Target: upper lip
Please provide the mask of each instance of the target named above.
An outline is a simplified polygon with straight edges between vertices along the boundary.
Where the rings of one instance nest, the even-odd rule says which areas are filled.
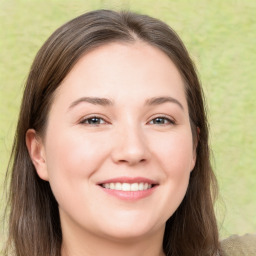
[[[148,178],[142,177],[118,177],[110,179],[109,179],[98,182],[97,185],[99,185],[109,183],[131,183],[129,184],[136,183],[146,183],[154,185],[158,185],[158,182],[154,180]]]

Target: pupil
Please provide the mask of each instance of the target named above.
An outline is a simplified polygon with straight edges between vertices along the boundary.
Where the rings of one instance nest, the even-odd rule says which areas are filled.
[[[163,119],[161,118],[156,118],[155,121],[155,123],[157,123],[160,124],[158,123],[162,124],[163,123]]]
[[[94,124],[98,124],[99,123],[99,119],[97,118],[91,118],[90,121],[90,123]]]

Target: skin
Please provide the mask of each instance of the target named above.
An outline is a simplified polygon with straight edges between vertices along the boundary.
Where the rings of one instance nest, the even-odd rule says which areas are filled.
[[[29,152],[38,174],[43,179],[49,181],[59,206],[63,237],[62,255],[76,256],[87,255],[133,255],[138,256],[163,255],[162,242],[166,220],[175,212],[185,195],[188,185],[190,173],[194,167],[196,159],[195,149],[193,145],[187,105],[182,78],[172,61],[161,50],[139,41],[134,43],[111,43],[95,49],[84,55],[73,68],[56,91],[49,115],[47,129],[43,138],[39,137],[33,129],[28,130],[26,140]],[[124,200],[106,193],[97,183],[117,177],[142,177],[154,180],[158,185],[149,196],[136,200]],[[94,97],[107,99],[112,102],[88,102],[80,99],[83,97]],[[161,100],[152,103],[152,97],[172,97],[171,101]],[[92,122],[92,117],[98,117]]]

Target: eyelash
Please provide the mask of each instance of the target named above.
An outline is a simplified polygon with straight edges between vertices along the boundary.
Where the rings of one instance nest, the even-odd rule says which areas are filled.
[[[168,117],[164,116],[158,116],[154,118],[152,119],[151,119],[149,123],[150,123],[157,120],[157,119],[160,120],[164,121],[164,123],[156,124],[157,123],[152,123],[154,126],[154,124],[157,125],[165,126],[166,125],[174,125],[175,123],[176,122],[172,119]]]
[[[147,124],[154,125],[166,126],[169,125],[175,125],[176,123],[174,120],[168,117],[164,116],[158,116],[150,120]],[[93,126],[96,126],[108,124],[108,123],[104,118],[97,116],[93,116],[84,119],[79,122],[81,124]],[[156,122],[160,122],[158,121],[162,121],[165,123],[153,123]]]
[[[98,126],[102,124],[106,124],[109,123],[102,118],[97,116],[93,116],[91,117],[86,118],[82,120],[81,120],[80,124],[90,125],[94,126]],[[94,122],[95,123],[90,123],[90,121]],[[100,121],[100,123],[97,123],[97,121]]]

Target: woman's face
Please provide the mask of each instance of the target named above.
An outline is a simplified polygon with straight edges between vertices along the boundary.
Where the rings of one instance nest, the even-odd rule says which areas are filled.
[[[86,234],[119,239],[136,238],[164,232],[165,222],[173,214],[180,204],[187,190],[190,173],[194,166],[196,157],[193,145],[187,105],[182,78],[172,61],[161,51],[143,42],[137,42],[132,44],[124,43],[112,43],[95,49],[84,55],[73,68],[56,91],[49,115],[47,130],[43,140],[36,140],[28,131],[27,140],[33,161],[40,177],[49,182],[58,203],[63,232],[73,230]]]

